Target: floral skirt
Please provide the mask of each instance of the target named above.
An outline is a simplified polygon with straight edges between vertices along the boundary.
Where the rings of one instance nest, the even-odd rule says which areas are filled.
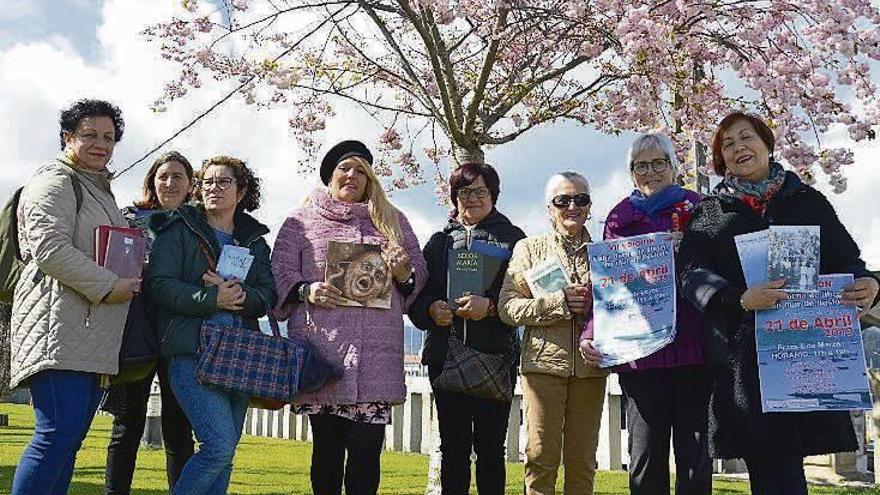
[[[384,424],[386,425],[391,423],[392,406],[389,402],[361,402],[363,403],[326,405],[318,404],[304,404],[292,406],[292,412],[299,415],[328,414],[339,416],[359,423],[376,424]]]

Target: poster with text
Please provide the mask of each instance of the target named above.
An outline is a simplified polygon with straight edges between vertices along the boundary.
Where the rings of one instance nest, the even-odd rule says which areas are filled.
[[[593,302],[594,346],[603,356],[601,368],[627,363],[654,353],[672,342],[675,338],[676,298],[674,255],[672,236],[668,233],[649,234],[588,244],[587,248],[590,262]]]
[[[854,281],[851,274],[819,275],[817,293],[790,293],[788,299],[781,300],[774,309],[756,312],[756,346],[763,412],[792,412],[869,409],[873,407],[870,395],[860,326],[855,307],[841,305],[841,289]]]

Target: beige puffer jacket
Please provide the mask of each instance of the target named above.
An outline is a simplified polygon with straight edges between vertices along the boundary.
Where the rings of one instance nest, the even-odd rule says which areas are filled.
[[[556,257],[569,276],[569,281],[589,282],[589,266],[585,248],[581,247],[572,259],[567,256],[559,234],[551,233],[525,238],[515,246],[501,291],[498,306],[499,317],[507,324],[524,327],[521,373],[543,373],[557,376],[585,378],[607,376],[607,371],[587,366],[578,349],[578,344],[584,321],[583,317],[569,312],[562,289],[545,296],[533,297],[524,276],[526,271],[545,260]],[[585,233],[588,242],[590,237]]]
[[[127,226],[111,191],[107,174],[86,171],[73,167],[82,185],[83,194],[80,212],[76,213],[76,199],[71,179],[57,167],[71,165],[63,158],[59,158],[54,165],[41,168],[29,181],[22,192],[18,212],[20,245],[23,258],[28,261],[15,290],[11,326],[11,386],[15,387],[30,376],[47,369],[71,370],[114,375],[118,370],[118,356],[129,303],[107,304],[100,302],[111,290],[117,279],[116,275],[94,263],[95,228],[101,225]]]

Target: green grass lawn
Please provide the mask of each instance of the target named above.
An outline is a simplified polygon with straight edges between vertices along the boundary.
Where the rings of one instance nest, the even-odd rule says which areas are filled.
[[[237,452],[229,494],[289,495],[310,493],[309,475],[310,443],[244,436]],[[70,495],[92,495],[102,493],[106,450],[111,422],[110,417],[98,416],[78,457]],[[0,413],[10,414],[10,427],[0,428],[0,494],[10,493],[13,471],[22,451],[31,437],[33,420],[32,410],[27,406],[0,404]],[[386,452],[382,456],[382,478],[380,488],[381,494],[422,495],[425,488],[428,458],[422,455]],[[132,495],[159,495],[167,493],[163,452],[143,450],[139,454]],[[615,495],[628,493],[626,472],[603,471],[597,474],[596,495]],[[507,494],[522,494],[522,464],[508,464]],[[863,495],[880,493],[880,491],[851,489],[832,487],[812,487],[809,493],[817,495]],[[718,494],[748,494],[746,483],[715,480],[713,493]]]

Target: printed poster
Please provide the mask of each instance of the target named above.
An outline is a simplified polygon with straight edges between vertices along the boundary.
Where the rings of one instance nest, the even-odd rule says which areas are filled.
[[[607,367],[627,363],[654,353],[672,342],[675,337],[676,309],[676,293],[673,239],[670,233],[654,233],[644,235],[593,243],[587,246],[591,272],[593,303],[594,331],[594,347],[604,355],[599,367]]]
[[[789,412],[869,409],[873,407],[869,391],[861,331],[856,308],[840,304],[842,288],[854,282],[851,274],[819,275],[817,293],[790,293],[788,299],[779,301],[775,309],[756,312],[756,343],[763,412]]]

